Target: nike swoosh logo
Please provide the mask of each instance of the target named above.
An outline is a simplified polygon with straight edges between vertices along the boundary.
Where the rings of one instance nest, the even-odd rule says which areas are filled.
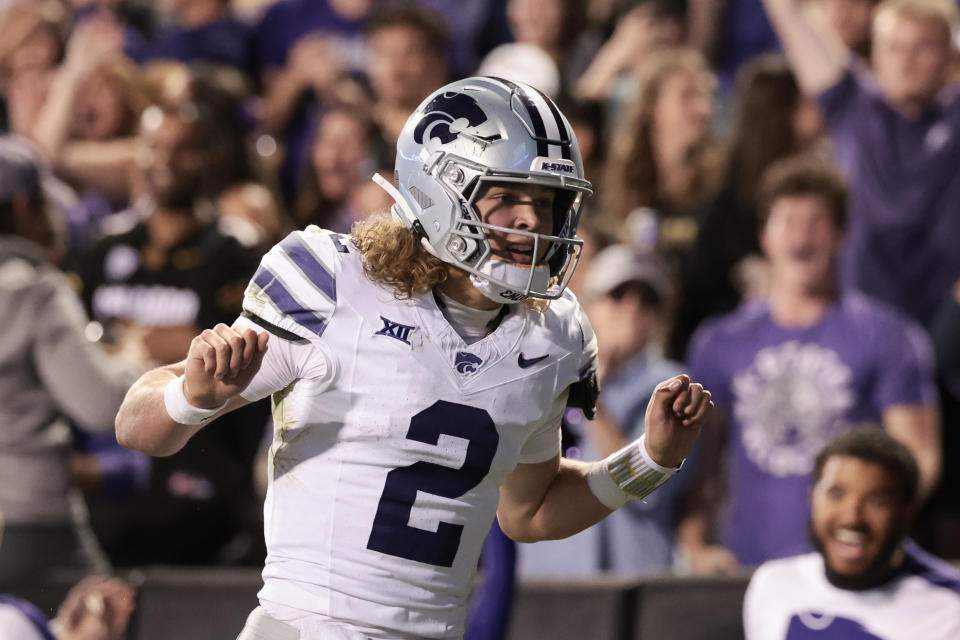
[[[518,355],[518,365],[522,368],[528,368],[540,362],[549,357],[550,354],[548,354],[538,357],[530,359],[525,358],[522,352]]]

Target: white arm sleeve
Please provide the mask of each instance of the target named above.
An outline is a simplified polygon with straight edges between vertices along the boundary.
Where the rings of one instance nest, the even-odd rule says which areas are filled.
[[[549,412],[539,421],[521,449],[518,463],[533,464],[546,461],[560,453],[561,434],[560,425],[567,401],[567,391],[565,391],[554,402]]]
[[[254,402],[284,389],[297,379],[311,379],[322,384],[321,391],[333,383],[336,372],[335,361],[320,344],[310,341],[295,342],[271,334],[267,346],[260,369],[240,395],[246,400]],[[239,317],[234,323],[233,327],[249,327],[260,333],[267,330],[245,317]]]

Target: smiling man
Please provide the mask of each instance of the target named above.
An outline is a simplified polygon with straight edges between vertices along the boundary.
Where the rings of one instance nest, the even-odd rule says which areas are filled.
[[[729,506],[726,520],[720,524],[719,545],[707,544],[707,525],[716,519],[711,509],[716,502],[704,497],[701,509],[680,526],[680,534],[694,569],[707,573],[739,564],[750,565],[811,550],[804,531],[806,492],[815,454],[834,437],[861,422],[877,423],[908,447],[919,463],[923,498],[936,486],[941,462],[937,397],[933,382],[931,349],[921,329],[892,308],[858,293],[838,291],[837,264],[847,213],[847,189],[838,174],[816,159],[801,157],[780,161],[765,174],[760,191],[760,243],[768,262],[769,288],[764,298],[746,301],[737,311],[704,324],[694,336],[689,362],[691,372],[712,390],[724,428],[710,431],[726,435],[725,447],[716,439],[703,449],[707,467],[725,451],[729,452],[725,488]]]
[[[560,419],[569,404],[592,415],[596,398],[596,340],[576,298],[564,288],[577,262],[581,242],[575,235],[583,197],[591,191],[571,127],[552,101],[533,88],[493,78],[471,78],[448,85],[427,98],[408,119],[398,142],[395,185],[374,177],[396,200],[392,213],[357,225],[349,237],[312,227],[291,234],[264,257],[246,292],[243,316],[231,327],[220,324],[194,340],[186,361],[148,373],[136,383],[116,418],[119,441],[156,456],[178,451],[209,419],[272,393],[275,430],[265,511],[267,558],[259,604],[239,637],[243,640],[458,638],[463,635],[466,600],[484,539],[495,516],[505,534],[520,542],[565,537],[592,525],[629,500],[643,498],[673,474],[689,452],[712,405],[709,392],[683,375],[658,384],[647,409],[645,435],[598,463],[583,463],[560,458]]]
[[[766,563],[754,573],[744,602],[744,622],[747,640],[794,640],[824,638],[904,640],[910,639],[943,640],[960,638],[960,572],[925,553],[904,538],[917,506],[918,473],[916,463],[906,448],[880,429],[862,426],[835,439],[817,457],[813,474],[810,533],[818,552]]]

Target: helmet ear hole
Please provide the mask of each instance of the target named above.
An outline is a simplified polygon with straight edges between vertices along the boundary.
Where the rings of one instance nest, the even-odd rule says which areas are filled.
[[[553,214],[552,234],[556,236],[561,235],[565,228],[569,223],[568,219],[577,194],[565,189],[556,189],[554,198],[552,214]]]
[[[552,235],[560,237],[571,237],[575,235],[577,220],[577,212],[573,210],[576,204],[577,194],[571,190],[557,188],[555,192],[553,207]],[[557,276],[568,262],[571,256],[575,251],[573,247],[562,243],[555,242],[547,251],[548,257],[547,261],[551,276]]]
[[[468,202],[473,202],[474,196],[478,196],[481,182],[480,177],[474,177],[462,190],[464,200]]]
[[[550,271],[550,275],[554,277],[558,275],[570,258],[571,252],[561,247],[559,248],[550,248],[555,253],[548,259],[547,263]]]

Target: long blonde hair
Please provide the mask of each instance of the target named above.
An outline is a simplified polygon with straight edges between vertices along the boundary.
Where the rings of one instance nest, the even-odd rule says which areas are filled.
[[[364,258],[364,273],[372,281],[392,289],[396,298],[402,300],[427,293],[447,279],[449,266],[425,250],[412,231],[401,222],[384,212],[354,223],[351,232],[356,246]]]
[[[364,274],[372,281],[393,290],[394,297],[399,300],[407,300],[427,293],[448,279],[450,270],[453,266],[442,261],[426,251],[411,229],[384,211],[354,223],[351,229],[354,244],[363,257]],[[522,302],[529,308],[542,312],[549,307],[549,299],[528,298]]]

